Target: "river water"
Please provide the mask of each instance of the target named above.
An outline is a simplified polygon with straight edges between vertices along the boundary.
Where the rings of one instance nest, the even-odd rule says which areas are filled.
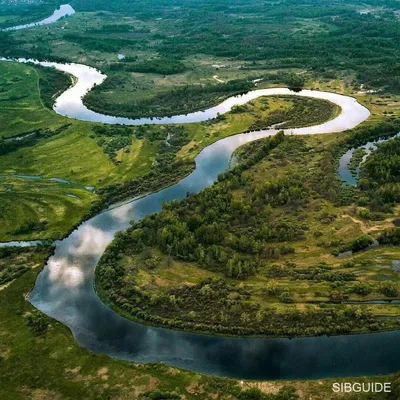
[[[88,109],[83,103],[82,99],[94,86],[99,85],[108,77],[91,66],[72,63],[67,64],[29,59],[20,58],[15,60],[11,59],[0,58],[3,61],[16,61],[24,63],[32,63],[46,67],[53,67],[60,71],[73,75],[75,79],[75,84],[60,95],[56,100],[54,107],[54,112],[67,117],[90,122],[98,122],[108,124],[139,125],[150,124],[189,123],[205,121],[226,113],[237,105],[242,105],[262,96],[279,95],[294,95],[302,97],[309,97],[331,101],[339,106],[342,111],[339,116],[321,125],[293,130],[297,134],[307,134],[339,132],[355,127],[369,116],[369,111],[358,103],[354,98],[334,93],[309,90],[303,90],[299,92],[294,92],[286,88],[275,88],[255,90],[250,91],[245,94],[230,97],[218,105],[203,111],[169,117],[132,119],[101,114]]]
[[[198,192],[213,184],[219,174],[227,169],[233,151],[245,143],[275,134],[277,130],[271,129],[232,136],[223,139],[205,148],[196,158],[196,169],[187,177],[173,186],[108,210],[87,221],[65,239],[57,242],[55,252],[39,275],[35,286],[29,297],[29,301],[40,310],[70,327],[78,343],[89,350],[125,359],[143,362],[161,361],[173,365],[209,374],[254,379],[307,379],[334,376],[352,376],[390,373],[400,368],[400,350],[397,344],[400,338],[400,332],[393,332],[359,335],[287,339],[283,338],[234,338],[202,335],[146,326],[124,319],[104,305],[93,290],[94,271],[100,257],[117,232],[129,228],[129,220],[138,220],[152,213],[160,211],[164,201],[184,198],[187,192]],[[58,98],[55,107],[57,113],[80,120],[136,125],[146,123],[178,123],[203,121],[228,111],[236,104],[243,104],[259,96],[294,93],[284,88],[257,90],[241,96],[235,96],[208,110],[169,118],[134,120],[103,115],[88,110],[82,103],[81,97],[96,84],[100,84],[106,77],[91,67],[72,64],[42,63],[43,66],[51,66],[77,76],[77,83]],[[341,107],[342,111],[338,117],[319,126],[286,130],[287,134],[312,134],[344,131],[353,128],[369,117],[369,111],[352,98],[332,93],[304,90],[296,95],[330,100]]]
[[[374,141],[367,142],[366,144],[356,147],[350,149],[343,154],[339,160],[339,165],[338,174],[340,179],[347,185],[356,186],[360,175],[361,166],[373,152],[377,149],[377,145],[386,142],[394,137],[390,137],[388,138],[378,139]],[[364,148],[365,152],[359,165],[358,165],[354,174],[350,171],[349,166],[354,153],[358,148]],[[394,136],[395,137],[399,137],[400,133]]]
[[[24,29],[42,25],[45,25],[53,23],[64,17],[72,15],[75,13],[75,10],[68,4],[64,5],[61,5],[59,9],[54,11],[54,13],[49,17],[41,21],[34,23],[32,23],[21,25],[16,26],[3,29],[0,29],[0,31],[11,31]]]

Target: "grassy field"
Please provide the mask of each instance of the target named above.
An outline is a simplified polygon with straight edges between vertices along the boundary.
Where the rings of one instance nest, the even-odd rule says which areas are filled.
[[[328,313],[344,313],[351,308],[342,301],[361,303],[350,307],[370,317],[375,329],[393,329],[399,326],[400,305],[396,304],[361,304],[366,301],[391,298],[382,293],[382,285],[392,284],[396,289],[395,299],[400,289],[398,285],[400,257],[400,251],[395,247],[380,247],[361,252],[346,258],[336,257],[339,250],[363,235],[368,235],[377,238],[382,231],[394,227],[393,220],[400,215],[398,206],[379,221],[367,220],[359,216],[364,208],[353,204],[341,206],[314,193],[309,193],[305,204],[288,207],[274,205],[265,212],[261,208],[259,220],[252,216],[247,217],[253,224],[247,228],[246,221],[234,219],[230,228],[230,235],[236,231],[252,232],[266,221],[271,226],[281,223],[287,224],[281,230],[294,230],[295,226],[304,227],[298,238],[267,240],[258,237],[258,244],[264,249],[250,258],[257,259],[258,265],[256,272],[244,278],[229,277],[209,262],[201,265],[197,262],[190,262],[182,256],[171,256],[160,251],[160,246],[148,239],[153,233],[148,233],[141,247],[127,237],[125,245],[114,243],[120,254],[112,262],[109,255],[104,258],[104,265],[114,264],[115,268],[125,272],[122,287],[131,289],[133,293],[140,293],[141,305],[139,309],[151,316],[157,316],[158,323],[162,324],[175,319],[182,320],[181,329],[189,320],[200,325],[191,329],[220,329],[218,323],[242,326],[245,313],[251,315],[249,323],[267,314],[270,321],[294,314],[303,317]],[[331,134],[288,138],[260,162],[244,172],[240,180],[243,184],[234,186],[232,195],[236,202],[245,204],[254,198],[254,192],[266,182],[280,182],[291,176],[315,186],[314,177],[330,147],[338,141],[338,134]],[[214,290],[241,306],[228,306],[218,294],[208,297],[202,294],[201,287],[215,285]],[[168,214],[167,209],[162,215],[179,222],[184,214]],[[105,292],[101,291],[102,297],[112,296],[117,287],[111,286]],[[124,304],[122,308],[114,302],[115,308],[125,315],[131,314]],[[323,317],[318,317],[314,324],[307,325],[312,334]],[[221,225],[230,224],[228,211],[221,218]],[[366,323],[350,329],[363,332],[368,328]],[[174,305],[166,306],[163,299],[175,297]],[[224,282],[223,288],[218,288],[216,283],[219,279]],[[173,229],[167,225],[157,228],[159,233],[162,229]],[[293,322],[289,317],[287,329],[291,329]],[[146,224],[133,229],[150,229]],[[282,298],[282,293],[289,293],[288,299]],[[228,251],[230,247],[226,244],[222,251]],[[226,307],[222,313],[217,305]],[[233,236],[228,242],[236,243]],[[244,244],[243,251],[251,245]],[[186,223],[192,223],[190,217]],[[121,246],[124,251],[121,258]],[[263,333],[256,329],[257,334]]]
[[[397,94],[397,79],[391,79],[396,74],[388,60],[398,58],[396,5],[392,2],[384,8],[361,14],[362,5],[357,1],[344,2],[334,1],[328,5],[318,2],[313,10],[306,4],[294,5],[286,1],[279,4],[262,3],[258,0],[232,5],[229,14],[223,1],[213,8],[198,2],[196,9],[183,3],[175,7],[156,2],[147,7],[143,2],[130,3],[122,0],[112,4],[102,1],[71,4],[78,10],[74,15],[49,26],[41,26],[28,31],[10,32],[12,44],[2,52],[12,55],[28,55],[33,57],[65,60],[93,65],[109,75],[107,82],[92,94],[92,104],[98,104],[102,110],[124,110],[127,104],[127,113],[144,102],[151,100],[146,106],[148,112],[157,98],[180,88],[201,86],[215,88],[223,82],[228,83],[232,80],[266,78],[258,86],[285,85],[285,73],[296,73],[303,79],[306,87],[325,86],[337,91],[344,81],[347,90],[354,93],[374,88]],[[162,71],[135,72],[137,66],[156,61],[165,60],[164,64],[179,63],[185,67],[173,73]],[[218,102],[219,96],[211,90],[204,104],[197,103],[198,108]],[[178,111],[179,97],[171,101],[169,112]],[[117,54],[123,54],[127,59],[119,60]],[[288,15],[285,8],[290,6],[293,11]],[[359,52],[360,45],[365,46],[365,52]],[[365,36],[373,39],[366,44]],[[32,19],[37,10],[33,6]],[[152,10],[153,15],[148,13],[148,7]],[[360,27],[355,32],[354,25]]]
[[[44,106],[40,92],[39,77],[46,75],[46,70],[34,68],[28,65],[6,62],[1,62],[0,67],[1,86],[0,99],[0,119],[3,127],[2,138],[6,141],[15,137],[20,138],[33,132],[43,132],[41,139],[30,145],[23,145],[0,156],[0,199],[1,215],[0,240],[39,238],[59,238],[64,236],[70,228],[76,225],[99,196],[85,189],[85,185],[99,190],[112,184],[129,182],[148,173],[154,166],[159,149],[165,138],[165,127],[155,126],[146,128],[144,137],[139,135],[140,128],[133,128],[130,132],[132,139],[128,144],[116,150],[116,157],[111,157],[105,152],[108,146],[116,137],[101,137],[94,132],[94,127],[99,125],[72,120],[57,115],[50,109]],[[248,129],[258,121],[268,120],[269,116],[282,111],[285,119],[294,117],[295,111],[292,101],[284,98],[275,97],[267,99],[259,99],[246,106],[246,112],[232,113],[212,122],[184,125],[187,142],[177,153],[177,159],[187,162],[192,162],[196,154],[207,145],[223,137],[242,132]],[[41,229],[16,235],[12,233],[30,221],[45,222]],[[48,179],[57,178],[70,181],[70,185],[60,183],[24,178],[16,178],[11,175],[37,176]],[[307,115],[300,119],[300,123],[308,124]],[[336,111],[335,107],[328,106],[332,116]],[[318,119],[327,118],[316,113]]]
[[[78,222],[98,196],[84,187],[88,186],[97,189],[114,182],[129,180],[147,173],[151,168],[160,143],[152,143],[146,140],[137,140],[133,137],[129,152],[118,154],[119,161],[116,165],[97,143],[92,124],[69,120],[59,116],[43,105],[40,93],[39,76],[47,71],[26,65],[6,62],[1,62],[0,67],[1,86],[0,119],[3,129],[1,135],[5,141],[17,136],[22,137],[36,131],[45,133],[34,143],[21,146],[0,156],[0,187],[2,188],[0,200],[1,216],[0,240],[36,238],[61,238]],[[43,230],[15,236],[12,233],[17,227],[31,221],[48,221]],[[70,184],[28,178],[31,177],[56,178],[67,180]],[[16,177],[12,175],[22,175],[28,177]]]
[[[30,315],[38,316],[34,308],[24,299],[34,283],[36,277],[47,256],[48,250],[23,249],[15,253],[0,255],[0,272],[4,263],[10,269],[18,269],[22,264],[27,266],[27,272],[19,278],[0,287],[0,376],[0,388],[1,398],[6,400],[33,399],[69,399],[73,400],[88,399],[138,399],[143,392],[159,390],[165,393],[177,392],[176,399],[198,400],[207,400],[211,398],[222,400],[239,399],[239,393],[254,387],[272,396],[285,386],[292,386],[301,400],[321,400],[340,399],[344,396],[334,394],[332,390],[332,382],[368,382],[372,378],[348,378],[311,381],[243,382],[198,374],[160,364],[140,364],[118,360],[102,355],[92,353],[78,346],[67,328],[53,320],[45,319],[46,329],[41,333],[35,333],[28,323]],[[395,379],[390,376],[373,378],[374,382],[391,382]],[[368,397],[358,396],[353,399],[363,399]],[[273,396],[267,400],[276,400]],[[377,396],[377,400],[386,398]],[[279,400],[287,397],[275,397]]]
[[[39,83],[39,75],[37,71],[28,65],[17,65],[12,63],[0,62],[0,115],[2,127],[1,137],[7,138],[19,135],[34,129],[47,128],[56,128],[62,124],[62,120],[50,110],[44,107],[40,96]]]

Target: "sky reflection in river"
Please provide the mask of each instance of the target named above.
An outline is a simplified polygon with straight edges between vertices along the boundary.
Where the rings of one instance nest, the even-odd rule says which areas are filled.
[[[164,201],[184,198],[187,192],[197,192],[210,185],[216,180],[219,174],[227,169],[232,151],[244,143],[276,133],[276,129],[225,138],[203,150],[196,158],[196,171],[177,184],[161,191],[111,209],[86,222],[66,239],[59,243],[50,263],[61,263],[65,270],[72,268],[68,273],[59,275],[55,282],[51,280],[51,267],[47,266],[40,275],[29,300],[38,308],[69,326],[79,344],[91,350],[130,360],[141,361],[163,361],[170,364],[206,373],[255,379],[306,378],[384,373],[392,372],[400,366],[400,350],[396,344],[400,336],[397,332],[366,335],[288,339],[248,339],[205,336],[140,325],[121,317],[106,307],[93,292],[93,273],[100,256],[117,231],[128,228],[130,220],[137,220],[149,214],[160,210]],[[77,266],[81,273],[76,281],[70,282],[71,270],[75,275]],[[377,351],[366,353],[365,348],[373,349]]]
[[[162,361],[201,372],[252,379],[296,379],[388,373],[400,368],[400,349],[397,345],[400,336],[399,332],[394,332],[365,335],[287,339],[249,339],[205,336],[140,325],[122,318],[104,305],[93,291],[93,278],[95,267],[106,246],[110,243],[116,232],[128,228],[130,220],[138,220],[151,213],[160,211],[164,201],[184,198],[187,192],[197,192],[211,185],[217,178],[219,174],[228,168],[231,154],[238,147],[247,142],[277,133],[275,129],[227,137],[203,150],[196,158],[196,170],[176,185],[109,210],[84,223],[67,238],[57,243],[55,254],[39,276],[34,289],[29,299],[36,307],[70,327],[78,343],[91,350],[130,360],[143,361]],[[44,63],[78,75],[78,85],[59,96],[55,110],[61,114],[84,120],[128,124],[201,121],[227,111],[235,104],[242,104],[259,96],[275,94],[294,94],[286,89],[265,89],[229,99],[220,105],[205,112],[154,120],[147,119],[133,120],[104,116],[86,109],[79,98],[97,82],[103,81],[104,76],[90,67]],[[297,95],[326,99],[338,104],[342,109],[341,116],[318,126],[290,130],[286,133],[301,134],[338,132],[355,127],[369,116],[368,110],[349,97],[328,93],[312,91],[303,91]]]

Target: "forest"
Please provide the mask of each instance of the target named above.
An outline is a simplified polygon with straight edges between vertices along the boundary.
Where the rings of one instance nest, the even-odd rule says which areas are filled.
[[[380,211],[389,209],[400,201],[400,138],[395,138],[378,145],[378,150],[374,152],[362,166],[359,184],[360,188],[370,199],[370,205],[371,209]]]
[[[126,116],[131,118],[150,117],[160,117],[177,115],[204,110],[210,106],[222,102],[225,98],[235,95],[243,94],[254,88],[254,84],[250,81],[243,79],[232,80],[224,84],[212,85],[189,85],[172,89],[155,95],[145,100],[138,101],[133,104],[130,102],[125,103],[111,104],[107,102],[103,103],[99,98],[98,93],[104,90],[115,90],[119,84],[118,80],[108,79],[103,85],[95,87],[84,99],[84,104],[95,111],[107,114],[119,116]],[[174,68],[167,64],[162,68]]]
[[[284,85],[297,89],[319,80],[345,78],[353,88],[361,86],[389,93],[400,93],[398,2],[387,0],[384,4],[354,0],[344,3],[337,0],[332,2],[301,0],[295,4],[288,0],[278,2],[263,0],[240,1],[227,5],[225,1],[176,1],[172,2],[119,0],[111,3],[103,0],[75,0],[70,3],[79,12],[93,12],[94,21],[80,24],[73,29],[57,30],[37,38],[11,32],[0,32],[0,54],[10,57],[27,57],[77,62],[83,54],[89,64],[101,69],[109,76],[107,81],[84,99],[87,105],[99,112],[131,117],[148,116],[167,116],[176,113],[186,113],[213,106],[229,95],[249,90],[252,86],[243,76],[262,78],[278,73],[274,84]],[[213,59],[218,64],[232,64],[227,85],[215,81],[201,82],[207,74],[212,78],[212,73],[209,69]],[[116,54],[125,53],[125,59],[117,61]],[[240,80],[231,73],[235,68],[241,75]],[[143,74],[140,80],[132,72]],[[118,25],[122,14],[126,20]]]
[[[337,213],[343,213],[342,204],[348,202],[348,189],[341,184],[335,168],[339,155],[356,144],[361,144],[371,139],[393,134],[400,129],[399,120],[392,120],[370,127],[357,128],[339,142],[316,151],[304,138],[285,136],[282,132],[271,138],[253,142],[239,149],[236,156],[240,161],[235,167],[220,176],[217,184],[195,195],[190,194],[181,202],[174,201],[164,205],[163,211],[133,224],[127,233],[120,233],[104,254],[96,271],[96,289],[103,300],[111,302],[118,311],[137,320],[179,329],[239,335],[291,336],[347,333],[357,331],[390,329],[397,325],[394,320],[382,320],[376,312],[362,305],[363,298],[373,299],[379,297],[397,298],[399,291],[398,285],[391,280],[384,282],[371,280],[370,276],[361,281],[357,272],[361,265],[373,268],[363,250],[367,249],[377,240],[380,245],[397,245],[400,240],[399,229],[395,227],[369,234],[361,232],[343,235],[327,235],[325,230],[341,221]],[[262,165],[276,159],[275,168],[286,166],[283,156],[291,168],[285,173],[281,172],[273,178],[262,179]],[[396,158],[395,150],[386,150],[385,157],[378,155],[386,147],[381,145],[368,162],[384,158],[388,169]],[[312,263],[308,257],[299,255],[304,251],[302,243],[308,248],[312,242],[322,255]],[[361,186],[353,191],[350,205],[366,195]],[[337,257],[341,252],[350,251],[359,258],[342,262]],[[181,273],[192,283],[183,284],[176,280]],[[336,204],[335,211],[322,205],[326,201]],[[309,288],[306,293],[296,287],[296,281]],[[308,166],[316,156],[319,162],[307,172]],[[327,173],[323,178],[314,175],[316,170]],[[345,305],[348,300],[359,301],[359,305]],[[306,311],[297,308],[298,303],[306,304]],[[380,181],[383,187],[390,176],[385,172],[385,180]],[[361,214],[367,209],[364,204],[357,212]],[[373,211],[372,196],[370,191],[371,199],[368,203]],[[392,214],[387,209],[385,219]],[[384,143],[390,145],[397,138]],[[333,261],[326,263],[327,255]],[[276,303],[286,305],[284,310]],[[351,207],[346,213],[353,213]],[[264,167],[267,172],[272,167]]]

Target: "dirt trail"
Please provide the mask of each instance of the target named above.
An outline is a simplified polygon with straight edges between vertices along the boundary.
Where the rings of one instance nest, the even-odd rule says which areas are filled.
[[[365,221],[356,218],[350,215],[347,214],[342,216],[344,218],[348,218],[352,220],[355,223],[359,225],[363,233],[368,233],[376,231],[385,230],[383,229],[391,228],[394,226],[392,222],[393,218],[388,218],[383,221],[379,221],[380,223],[379,225],[369,226],[367,225]]]

